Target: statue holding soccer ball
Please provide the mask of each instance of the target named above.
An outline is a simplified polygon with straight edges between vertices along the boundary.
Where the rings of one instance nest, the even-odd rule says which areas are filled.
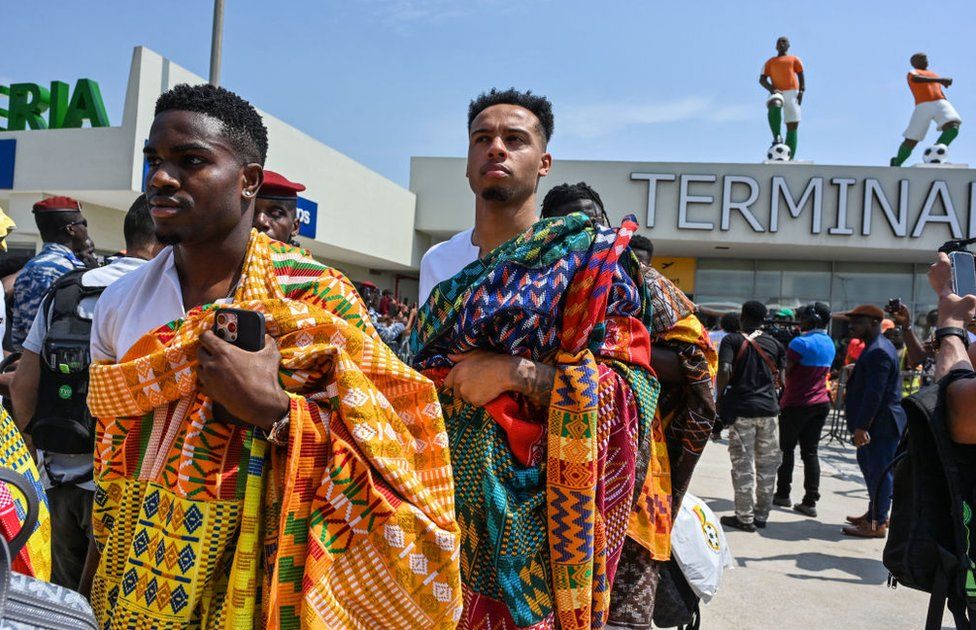
[[[771,159],[780,159],[787,160],[795,158],[797,146],[797,130],[800,120],[801,106],[805,89],[804,71],[802,63],[798,57],[787,54],[791,44],[787,37],[781,35],[776,42],[777,55],[767,60],[758,81],[770,94],[767,104],[769,125],[773,136],[773,143],[768,155]],[[781,146],[783,142],[781,131],[784,120],[787,128],[785,145],[789,147],[788,155]]]
[[[890,166],[900,166],[907,160],[917,143],[923,140],[932,121],[936,122],[938,130],[942,132],[934,145],[925,151],[925,161],[931,163],[940,163],[948,160],[948,146],[959,133],[961,118],[955,109],[946,98],[942,88],[952,86],[952,78],[940,77],[928,69],[928,57],[923,53],[915,53],[910,60],[913,70],[908,73],[908,85],[914,97],[916,105],[908,126],[903,134],[904,140],[900,146],[897,155],[890,160]]]

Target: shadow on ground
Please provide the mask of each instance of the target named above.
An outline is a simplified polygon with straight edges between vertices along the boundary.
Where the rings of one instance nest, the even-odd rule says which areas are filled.
[[[844,554],[843,548],[837,548],[836,544],[844,540],[852,540],[842,533],[843,524],[823,522],[815,519],[794,520],[787,522],[777,522],[776,513],[796,514],[789,510],[774,508],[767,527],[754,534],[760,538],[787,543],[814,541],[812,546],[838,550],[836,554],[813,551],[757,557],[735,556],[736,563],[740,568],[758,567],[767,562],[792,561],[797,569],[808,572],[807,574],[785,572],[786,576],[803,580],[816,580],[854,584],[877,585],[886,583],[888,573],[879,559],[851,557]],[[727,499],[711,497],[701,497],[716,514],[733,512],[733,502]],[[835,575],[814,575],[823,571],[842,572],[851,577],[839,577]]]
[[[851,576],[850,578],[833,576],[792,573],[784,573],[789,577],[802,580],[814,580],[854,584],[881,585],[887,581],[888,571],[879,560],[848,557],[817,552],[803,552],[795,554],[786,554],[753,558],[740,556],[735,557],[738,566],[743,568],[758,567],[764,562],[787,561],[794,561],[797,569],[813,573],[825,571],[840,571]]]
[[[842,532],[843,524],[827,523],[815,519],[787,522],[777,522],[774,516],[778,513],[797,514],[791,510],[775,507],[771,513],[769,522],[766,528],[757,532],[760,537],[786,542],[795,542],[807,540],[815,540],[829,542],[835,542],[847,539]],[[700,497],[708,505],[710,509],[718,515],[729,513],[734,513],[734,505],[732,501],[724,498],[706,497]]]

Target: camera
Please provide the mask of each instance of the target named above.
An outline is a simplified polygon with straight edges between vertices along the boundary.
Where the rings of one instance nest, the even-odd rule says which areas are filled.
[[[764,333],[768,334],[787,347],[791,341],[800,334],[800,323],[793,319],[780,318],[775,316],[766,318],[762,324],[761,329]]]

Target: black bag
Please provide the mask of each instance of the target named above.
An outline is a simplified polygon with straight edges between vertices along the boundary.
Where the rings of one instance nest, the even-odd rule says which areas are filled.
[[[663,628],[681,628],[687,630],[698,630],[700,626],[700,599],[694,592],[675,560],[671,559],[667,562],[661,564],[659,581],[655,595],[653,614],[653,622],[656,627]]]
[[[940,381],[904,399],[902,405],[908,415],[907,427],[892,465],[894,469],[893,500],[883,560],[890,573],[889,585],[894,587],[899,583],[931,594],[925,628],[929,630],[941,628],[944,609],[948,605],[958,629],[976,629],[976,579],[969,544],[971,533],[973,486],[961,475],[959,456],[965,451],[950,440],[945,422],[944,401],[946,387],[957,379],[976,377],[972,371],[955,370]]]
[[[21,529],[9,543],[0,535],[0,628],[40,628],[56,630],[94,630],[98,627],[90,606],[82,595],[69,589],[12,571],[11,558],[16,556],[33,532],[39,512],[39,500],[32,485],[22,475],[5,468],[0,468],[0,483],[5,482],[16,487],[23,495],[27,504],[27,512]]]
[[[88,269],[80,269],[69,272],[57,280],[48,291],[40,307],[48,316],[48,327],[42,351],[40,376],[35,414],[26,430],[37,448],[55,453],[72,454],[93,453],[95,422],[88,409],[87,402],[90,355],[91,320],[78,314],[82,299],[100,296],[105,287],[87,287],[82,285],[82,276]]]

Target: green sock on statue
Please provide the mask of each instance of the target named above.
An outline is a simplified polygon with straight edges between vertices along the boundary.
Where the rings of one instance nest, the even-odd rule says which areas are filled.
[[[908,158],[911,154],[913,147],[908,145],[907,143],[903,142],[900,146],[897,153],[896,157],[892,159],[891,166],[901,166]]]
[[[783,113],[783,107],[768,107],[768,121],[774,138],[780,135],[782,125]]]
[[[959,132],[959,127],[944,127],[942,134],[938,137],[937,143],[946,145],[947,146],[958,136]]]
[[[786,136],[785,142],[790,149],[791,153],[791,160],[796,158],[797,145],[797,141],[798,137],[797,130],[788,130]]]

